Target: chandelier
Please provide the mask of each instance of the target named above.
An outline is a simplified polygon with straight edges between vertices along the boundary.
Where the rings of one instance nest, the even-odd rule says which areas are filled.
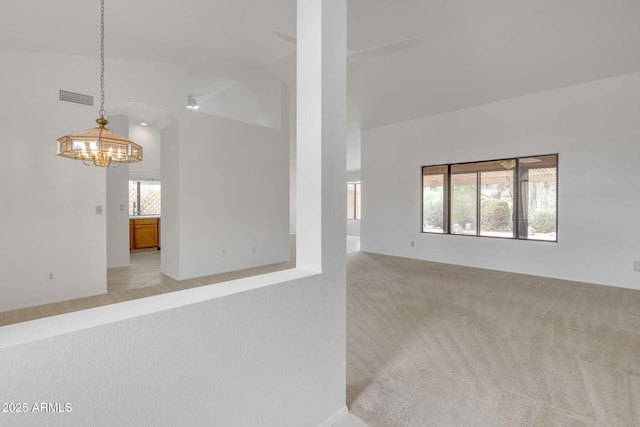
[[[101,62],[101,106],[99,112],[100,116],[96,121],[98,127],[65,136],[58,139],[58,155],[67,158],[80,160],[86,165],[93,165],[103,167],[117,167],[122,163],[129,163],[142,161],[142,150],[141,146],[106,128],[108,121],[105,117],[104,101],[105,97],[104,92],[104,0],[101,0],[101,44],[100,48]]]

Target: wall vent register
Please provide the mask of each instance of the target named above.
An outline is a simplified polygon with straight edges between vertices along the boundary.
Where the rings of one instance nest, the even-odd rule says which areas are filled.
[[[62,90],[60,90],[60,100],[63,101],[81,104],[91,106],[93,106],[93,96]]]

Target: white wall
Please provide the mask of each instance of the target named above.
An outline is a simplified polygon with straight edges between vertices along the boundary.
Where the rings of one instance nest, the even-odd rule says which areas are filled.
[[[351,181],[360,181],[361,161],[361,147],[362,141],[361,134],[361,130],[358,123],[353,123],[350,125],[354,128],[349,131],[347,138],[346,157],[347,180]]]
[[[106,210],[107,220],[107,268],[123,267],[130,265],[129,214],[128,206],[129,198],[128,190],[129,170],[130,164],[123,163],[116,168],[106,168],[107,180]],[[121,116],[109,116],[109,129],[123,136],[129,137],[129,118]]]
[[[289,176],[290,182],[289,189],[290,193],[289,212],[289,231],[291,235],[296,235],[297,215],[296,211],[297,193],[297,118],[296,111],[297,107],[296,98],[297,93],[293,90],[289,90],[289,100],[287,103],[289,113],[287,122],[288,126],[282,129],[289,128],[289,137],[290,149],[289,154],[290,160],[290,169]]]
[[[361,220],[347,220],[346,224],[347,230],[347,234],[350,235],[360,235],[361,233]]]
[[[272,77],[258,75],[251,79],[240,83],[234,84],[223,90],[213,95],[198,96],[197,100],[200,107],[199,112],[276,129],[280,129],[281,121],[281,83]]]
[[[143,147],[143,161],[135,163],[129,164],[129,175],[133,178],[148,178],[161,179],[161,130],[152,126],[141,126],[138,120],[131,119],[129,125],[129,133],[130,139]]]
[[[161,137],[161,165],[163,179],[162,186],[162,202],[161,237],[162,241],[161,264],[161,271],[171,277],[179,277],[181,261],[180,252],[181,239],[180,218],[180,170],[179,166],[180,160],[179,140],[180,136],[180,124],[176,122],[162,130]]]
[[[0,63],[12,65],[0,69],[0,81],[4,95],[0,100],[0,137],[13,145],[11,157],[0,170],[0,197],[4,206],[0,211],[0,266],[3,276],[0,282],[0,311],[97,294],[106,293],[107,243],[106,239],[107,211],[106,169],[88,167],[79,162],[56,156],[56,139],[64,135],[95,127],[99,106],[99,62],[96,58],[52,55],[0,50]],[[106,58],[108,63],[106,105],[107,114],[110,106],[130,101],[145,102],[171,112],[174,98],[182,100],[181,89],[186,71],[185,66]],[[93,107],[58,100],[61,89],[95,96]],[[164,86],[166,81],[176,82],[160,93],[156,88]],[[47,282],[47,273],[54,273],[55,281]],[[103,214],[96,214],[96,206],[101,206]]]
[[[71,403],[71,413],[0,413],[1,425],[22,426],[263,426],[316,426],[344,407],[344,314],[340,294],[326,295],[336,290],[336,283],[328,283],[320,274],[305,278],[292,270],[271,276],[203,287],[0,328],[0,402],[28,402],[30,411],[35,402]]]
[[[163,250],[173,243],[165,239],[165,230],[179,228],[179,271],[163,268],[163,273],[180,280],[290,260],[289,225],[289,147],[288,134],[272,129],[194,112],[183,116],[181,120],[177,162],[172,167],[177,169],[172,177],[163,177],[163,217],[162,224]],[[165,182],[178,179],[178,186],[164,187]],[[166,208],[175,210],[173,216],[165,217]],[[173,150],[170,142],[165,149]]]
[[[96,215],[96,205],[105,208],[106,186],[105,170],[83,166],[81,162],[56,157],[56,139],[70,133],[76,132],[96,126],[97,108],[59,101],[59,89],[93,94],[99,83],[95,78],[95,73],[85,72],[91,61],[86,58],[72,58],[73,66],[59,57],[6,51],[0,51],[0,63],[12,65],[1,67],[0,74],[3,95],[0,99],[0,137],[11,149],[0,170],[0,198],[2,205],[0,212],[0,268],[2,275],[0,282],[0,311],[106,292],[106,214]],[[47,272],[56,274],[54,283],[46,280]]]
[[[638,162],[640,158],[640,119],[640,73],[636,73],[593,82],[369,130],[363,133],[362,158],[363,208],[361,248],[366,251],[441,262],[640,289],[640,272],[633,272],[633,260],[640,260],[640,227],[636,226],[640,205],[637,190],[640,186]],[[507,240],[421,233],[421,166],[559,152],[558,243]]]

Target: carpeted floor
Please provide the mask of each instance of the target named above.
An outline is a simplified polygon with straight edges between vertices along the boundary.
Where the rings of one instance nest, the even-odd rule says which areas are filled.
[[[640,426],[640,292],[623,289],[455,266],[357,252],[348,255],[347,398],[351,412],[373,427],[379,426]]]

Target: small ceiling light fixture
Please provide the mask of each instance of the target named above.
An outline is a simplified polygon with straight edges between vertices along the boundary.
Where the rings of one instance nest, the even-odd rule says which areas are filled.
[[[516,163],[515,159],[511,159],[503,161],[500,164],[506,169],[512,169],[515,167]]]
[[[58,138],[58,155],[67,158],[81,160],[86,165],[93,165],[103,167],[117,167],[122,163],[129,163],[142,161],[142,147],[105,127],[109,122],[105,118],[106,113],[104,106],[104,0],[101,0],[101,45],[100,49],[101,61],[101,106],[99,111],[100,117],[96,120],[98,127]]]
[[[188,109],[195,110],[199,109],[199,106],[195,98],[191,95],[189,95],[187,101],[187,106],[186,106]]]
[[[143,126],[148,126],[148,123],[147,122],[143,120],[143,121],[140,122],[140,125]]]

